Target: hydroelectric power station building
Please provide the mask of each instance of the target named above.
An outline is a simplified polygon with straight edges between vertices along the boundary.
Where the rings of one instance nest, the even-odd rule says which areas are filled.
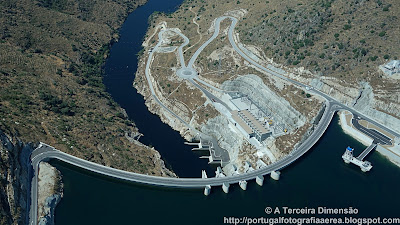
[[[247,133],[249,139],[250,138],[254,137],[260,142],[264,140],[271,135],[272,132],[264,126],[264,124],[255,117],[249,110],[245,109],[246,110],[239,110],[241,111],[235,110],[231,111],[232,117],[236,123],[235,122],[235,126],[242,130],[242,132]]]

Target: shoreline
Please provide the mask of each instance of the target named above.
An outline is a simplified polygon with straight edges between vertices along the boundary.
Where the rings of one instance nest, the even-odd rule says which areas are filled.
[[[63,197],[63,185],[61,172],[47,162],[40,162],[39,167],[38,196],[38,225],[54,225],[54,216],[56,207]]]
[[[352,137],[363,144],[367,146],[371,144],[373,140],[369,137],[364,134],[353,127],[351,123],[351,120],[353,116],[350,112],[346,111],[340,111],[339,113],[338,111],[339,117],[339,124],[342,128],[343,132]],[[397,166],[400,167],[400,155],[397,154],[386,146],[382,146],[378,144],[376,150],[378,152],[392,163]],[[392,150],[400,150],[400,148],[399,143],[394,143],[394,146],[390,147],[391,148],[395,148]]]

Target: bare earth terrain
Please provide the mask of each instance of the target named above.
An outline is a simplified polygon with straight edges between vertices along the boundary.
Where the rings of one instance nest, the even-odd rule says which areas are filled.
[[[187,1],[174,13],[168,15],[154,14],[144,44],[145,50],[142,56],[134,85],[146,99],[146,103],[151,111],[158,114],[161,118],[189,140],[195,135],[187,132],[185,125],[175,120],[171,114],[158,106],[150,94],[144,76],[144,70],[149,50],[159,41],[158,32],[166,28],[176,29],[189,38],[190,42],[183,50],[186,62],[201,45],[210,38],[214,31],[215,18],[225,15],[236,17],[239,21],[235,31],[235,39],[241,49],[254,60],[265,66],[271,65],[289,71],[287,77],[307,84],[328,94],[397,131],[400,124],[400,112],[399,83],[392,77],[383,74],[377,67],[397,57],[399,49],[392,46],[399,46],[399,21],[396,14],[400,5],[395,1],[298,1],[285,3],[278,1],[228,1],[223,3],[216,1]],[[209,84],[201,86],[220,98],[225,96],[208,85],[227,91],[239,91],[246,94],[252,101],[264,98],[261,90],[271,90],[275,97],[261,104],[274,108],[287,101],[291,107],[281,111],[285,133],[268,138],[262,143],[267,147],[266,151],[258,149],[244,141],[229,143],[228,139],[235,137],[232,129],[220,130],[218,124],[227,124],[208,98],[186,80],[179,78],[175,73],[180,67],[177,48],[183,43],[183,39],[173,33],[163,39],[162,50],[155,52],[151,67],[152,82],[158,98],[169,108],[186,122],[197,129],[218,135],[219,144],[229,149],[232,163],[244,167],[246,162],[250,162],[254,165],[262,162],[267,164],[285,155],[312,130],[314,119],[322,107],[322,100],[280,79],[253,67],[234,51],[227,38],[230,21],[226,20],[221,23],[219,36],[202,51],[194,65],[199,74],[199,78]],[[300,114],[298,121],[304,121],[301,125],[285,116],[286,110],[295,109]],[[257,84],[249,80],[250,76],[257,76]]]

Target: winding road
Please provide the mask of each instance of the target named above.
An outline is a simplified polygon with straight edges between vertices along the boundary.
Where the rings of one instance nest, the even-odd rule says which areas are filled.
[[[220,186],[225,183],[230,184],[238,183],[239,181],[250,180],[254,179],[259,176],[263,176],[269,174],[273,171],[280,170],[294,162],[308,151],[321,137],[329,125],[336,111],[341,110],[347,110],[355,114],[362,115],[361,113],[340,103],[328,95],[317,90],[312,89],[308,91],[322,97],[326,100],[325,109],[323,114],[319,122],[310,136],[287,156],[274,163],[256,170],[245,173],[232,176],[213,178],[181,178],[161,177],[139,174],[120,170],[90,162],[59,151],[48,145],[41,143],[37,149],[35,149],[31,156],[31,161],[34,172],[31,188],[31,201],[30,224],[37,224],[37,204],[38,170],[40,162],[51,159],[58,159],[78,167],[101,174],[124,180],[153,185],[173,187],[192,188],[203,188],[208,185],[213,186]],[[184,39],[184,43],[178,48],[178,53],[180,58],[180,62],[183,69],[193,70],[192,66],[203,49],[218,36],[220,27],[220,22],[229,18],[232,22],[229,29],[228,36],[230,42],[235,51],[251,64],[262,70],[296,85],[303,88],[307,88],[308,86],[288,78],[272,69],[264,67],[255,61],[241,50],[234,41],[233,35],[234,29],[238,21],[235,17],[224,16],[216,19],[215,24],[215,30],[213,36],[196,51],[190,60],[187,67],[186,66],[183,55],[183,47],[189,43],[189,39],[181,33],[174,31]],[[157,97],[154,91],[150,75],[150,67],[154,52],[156,52],[163,42],[163,35],[168,29],[159,32],[159,41],[152,52],[150,52],[145,71],[146,76],[152,95],[158,104],[169,112],[187,126],[189,129],[196,130],[165,106]],[[364,119],[396,136],[400,136],[399,134],[389,129],[364,115]],[[194,78],[198,74],[189,73],[187,78]],[[211,96],[211,93],[206,94]]]

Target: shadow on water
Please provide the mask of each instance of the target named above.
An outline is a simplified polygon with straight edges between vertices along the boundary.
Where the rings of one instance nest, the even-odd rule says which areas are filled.
[[[138,8],[132,13],[129,16],[121,28],[119,41],[112,46],[110,56],[107,60],[105,67],[105,72],[104,83],[108,92],[109,92],[115,101],[125,109],[130,119],[134,121],[139,130],[144,136],[140,138],[141,142],[158,150],[168,166],[180,177],[201,177],[201,170],[205,169],[209,175],[214,174],[215,168],[209,166],[207,159],[199,159],[200,155],[193,153],[190,146],[184,145],[184,140],[179,133],[173,130],[167,125],[163,123],[157,115],[150,113],[144,103],[143,96],[137,93],[136,89],[132,86],[138,62],[137,58],[137,54],[141,49],[141,43],[148,27],[148,18],[153,12],[158,11],[167,13],[175,11],[182,2],[182,0],[150,0],[145,5]]]

